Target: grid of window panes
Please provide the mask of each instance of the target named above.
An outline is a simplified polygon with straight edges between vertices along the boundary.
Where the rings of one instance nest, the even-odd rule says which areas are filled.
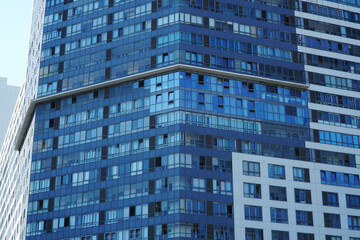
[[[346,209],[360,209],[360,195],[355,193],[351,187],[355,187],[348,180],[344,181],[344,176],[358,176],[354,174],[340,173],[295,166],[287,167],[289,165],[281,165],[277,163],[242,160],[241,163],[242,169],[240,170],[242,173],[241,182],[243,179],[243,195],[244,205],[240,204],[244,207],[243,218],[246,221],[257,221],[266,222],[270,221],[273,224],[287,224],[291,221],[300,226],[313,227],[319,223],[314,222],[314,212],[300,209],[305,209],[297,204],[308,204],[309,207],[312,204],[319,204],[324,206],[337,208],[342,205],[346,205]],[[331,213],[329,208],[329,212],[321,212],[322,223],[325,228],[342,229],[346,229],[360,231],[360,216],[353,215],[349,214],[345,215],[346,222],[341,221],[341,215],[336,213]],[[354,194],[346,194],[334,192],[320,191],[313,188],[307,189],[311,174],[316,174],[323,179],[322,184],[330,184],[348,187],[348,192]],[[245,221],[245,239],[263,239],[263,229],[248,228]],[[268,171],[268,179],[276,178],[276,180],[270,184],[278,183],[279,186],[260,183],[254,183],[259,181],[260,171]],[[292,175],[292,182],[302,182],[303,188],[285,186],[286,184],[281,184],[286,174]],[[288,238],[290,232],[282,231],[272,230],[273,238],[277,239],[278,236]],[[314,239],[314,233],[309,233],[297,232],[298,239]],[[293,194],[294,198],[290,198],[296,203],[295,208],[290,208],[288,194]],[[316,195],[322,198],[318,203],[314,203],[312,199]],[[338,239],[338,236],[333,236],[327,235],[325,239]],[[327,173],[335,179],[325,181]],[[262,194],[267,186],[269,194],[268,196]],[[281,206],[272,201],[281,201],[285,203]],[[288,219],[291,211],[291,215],[295,219]],[[249,198],[255,198],[252,203]],[[261,200],[267,201],[265,205]],[[267,214],[262,214],[266,211],[270,212]],[[355,231],[353,235],[357,235]],[[352,237],[349,239],[357,239]],[[340,199],[339,194],[342,195]]]
[[[28,239],[110,239],[115,238],[134,239],[152,237],[233,239],[232,177],[231,151],[299,160],[316,161],[338,165],[355,166],[355,155],[305,148],[305,141],[310,141],[308,98],[315,103],[359,110],[359,98],[319,93],[295,87],[286,87],[279,83],[264,83],[196,72],[186,72],[180,70],[69,96],[37,105],[29,204]],[[304,84],[308,82],[340,88],[358,89],[358,80],[305,71],[305,65],[355,74],[360,73],[360,64],[355,61],[339,59],[298,52],[297,45],[355,56],[359,56],[359,47],[338,41],[311,37],[295,33],[296,28],[359,40],[360,32],[356,29],[294,16],[294,9],[352,22],[359,17],[358,13],[342,10],[345,14],[320,13],[316,4],[305,3],[303,9],[293,2],[272,0],[256,1],[250,6],[247,0],[233,3],[223,1],[105,0],[46,0],[38,93],[42,97],[80,88],[180,63],[195,66],[270,78],[287,82]],[[324,131],[319,133],[318,142],[359,148],[357,136]],[[323,184],[358,186],[358,175],[343,176],[336,173],[336,183],[324,172]],[[357,127],[359,120],[353,116],[326,117],[320,119],[334,125],[345,124]],[[269,198],[273,200],[286,201],[288,192],[278,186],[272,186]],[[261,187],[249,184],[245,186],[244,197],[263,198]],[[269,166],[269,173],[262,175],[277,179],[286,179],[282,166]],[[244,166],[244,175],[260,176],[259,166],[248,161]],[[307,182],[307,170],[294,169],[294,181]],[[311,196],[303,189],[294,193],[300,203],[309,203]],[[259,209],[248,206],[248,218],[259,220]],[[289,238],[286,232],[272,231],[273,238]],[[249,229],[248,235],[262,236],[263,232]],[[349,206],[356,207],[356,198],[349,198]],[[336,199],[329,195],[330,205],[336,205]],[[349,5],[358,6],[358,2],[340,1]]]

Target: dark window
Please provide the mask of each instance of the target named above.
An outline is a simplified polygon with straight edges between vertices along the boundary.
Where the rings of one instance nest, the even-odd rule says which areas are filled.
[[[313,226],[313,221],[312,212],[306,211],[301,211],[297,210],[296,213],[296,224],[298,225]]]
[[[358,195],[352,195],[346,194],[346,202],[347,208],[349,208],[360,209],[360,196]]]
[[[336,228],[340,229],[341,227],[340,216],[341,215],[337,214],[324,213],[324,221],[325,227],[330,228]]]
[[[278,89],[277,86],[273,86],[267,85],[266,87],[266,91],[269,93],[276,93],[277,94],[278,93]]]
[[[323,205],[328,206],[340,207],[339,206],[338,194],[337,193],[327,192],[322,192],[323,204]]]
[[[290,89],[290,96],[299,97],[301,97],[301,91],[300,90]]]
[[[64,220],[64,227],[66,227],[70,226],[70,217],[65,217]]]
[[[249,228],[245,228],[245,240],[263,240],[263,230],[261,229]]]
[[[297,233],[297,240],[314,240],[314,234],[308,233]]]
[[[300,203],[310,204],[312,203],[311,196],[311,192],[310,190],[302,189],[294,189],[295,195],[295,202]]]
[[[342,240],[342,237],[340,236],[338,236],[326,235],[326,240]]]
[[[219,108],[223,108],[224,106],[224,101],[222,96],[218,96],[217,99],[217,105]]]
[[[285,113],[286,115],[297,116],[297,111],[296,107],[289,106],[285,106]]]
[[[135,206],[130,206],[129,211],[129,216],[132,217],[130,216],[135,216]]]
[[[50,119],[49,122],[49,128],[52,128],[54,125],[54,119]]]
[[[270,208],[271,218],[271,222],[280,223],[288,223],[288,214],[287,209],[274,208]]]
[[[272,230],[272,240],[289,240],[289,232],[283,231]]]
[[[270,200],[285,201],[287,201],[286,187],[273,186],[269,186]]]

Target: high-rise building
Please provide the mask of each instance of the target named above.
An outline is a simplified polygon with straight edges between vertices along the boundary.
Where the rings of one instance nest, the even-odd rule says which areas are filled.
[[[26,235],[28,240],[42,239],[81,240],[162,239],[239,239],[358,240],[360,236],[360,186],[359,179],[360,93],[360,23],[360,0],[317,1],[303,0],[236,0],[152,0],[54,0],[36,1],[33,31],[37,31],[30,43],[29,86],[23,89],[37,95],[25,94],[26,104],[6,153],[19,157],[31,176],[21,180],[28,192],[23,194],[23,203],[13,203],[12,193],[17,193],[15,179],[21,169],[15,168],[14,180],[1,185],[1,208],[7,210],[0,214],[0,237],[7,239],[23,236],[24,220],[17,222],[16,213],[27,217]],[[2,180],[9,172],[7,165],[0,165]],[[12,205],[23,211],[12,211]]]
[[[43,19],[44,9],[42,1],[34,1],[33,22],[31,27],[30,48],[28,56],[28,63],[26,75],[26,80],[20,89],[17,100],[1,150],[0,159],[0,239],[26,239],[26,234],[27,211],[29,195],[30,175],[34,130],[33,105],[30,101],[36,97],[38,78],[38,74],[40,67],[40,55],[43,27]]]
[[[8,127],[15,105],[17,98],[19,93],[20,87],[9,85],[7,83],[7,78],[0,77],[0,103],[1,101],[0,108],[0,146],[2,146]]]

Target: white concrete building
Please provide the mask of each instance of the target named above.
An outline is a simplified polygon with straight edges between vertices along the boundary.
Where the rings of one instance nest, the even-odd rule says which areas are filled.
[[[26,132],[20,132],[21,127],[24,123],[25,116],[29,115],[28,111],[32,99],[35,98],[37,90],[37,82],[40,64],[40,54],[41,48],[32,46],[41,46],[43,22],[39,19],[43,19],[45,5],[45,1],[35,0],[34,2],[33,21],[31,29],[31,36],[29,46],[33,50],[29,51],[26,79],[21,88],[2,147],[0,155],[0,239],[12,240],[25,239],[26,235],[26,230],[27,212],[29,193],[30,171],[31,163],[33,134],[34,130],[33,115],[29,116],[29,123]],[[15,149],[16,141],[22,134],[21,149]]]
[[[5,137],[14,108],[17,98],[19,93],[20,87],[8,85],[7,82],[7,78],[0,77],[0,103],[1,101],[0,108],[0,146],[2,146]]]
[[[233,153],[234,218],[235,222],[235,239],[260,239],[269,240],[274,239],[283,240],[287,239],[352,240],[359,239],[360,219],[360,194],[359,169],[339,166],[269,157],[237,153]]]

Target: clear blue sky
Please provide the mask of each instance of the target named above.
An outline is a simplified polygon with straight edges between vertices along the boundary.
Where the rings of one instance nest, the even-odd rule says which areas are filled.
[[[31,21],[33,5],[33,0],[19,0],[3,1],[0,4],[0,35],[1,33],[0,42],[0,77],[8,77],[8,85],[13,85],[20,86],[25,79],[27,60],[27,56],[29,44]]]

